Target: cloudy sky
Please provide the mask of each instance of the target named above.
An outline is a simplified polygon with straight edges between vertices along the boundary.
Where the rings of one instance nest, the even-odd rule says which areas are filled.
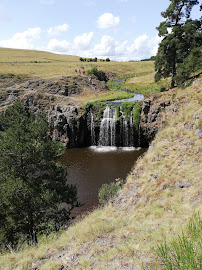
[[[0,0],[0,47],[42,50],[57,53],[75,55],[86,57],[108,58],[115,60],[123,61],[144,59],[156,54],[159,41],[160,41],[156,28],[162,20],[161,11],[165,11],[171,1],[168,0]],[[195,7],[192,13],[192,18],[199,18],[199,7]]]

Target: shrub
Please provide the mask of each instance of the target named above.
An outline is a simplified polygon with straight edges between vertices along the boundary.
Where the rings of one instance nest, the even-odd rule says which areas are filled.
[[[125,102],[121,104],[121,108],[123,112],[125,117],[128,119],[130,118],[130,115],[135,103],[133,102]]]
[[[106,58],[106,62],[110,62],[110,59],[108,58]]]
[[[116,182],[113,182],[109,184],[103,184],[99,190],[98,194],[99,202],[99,203],[104,204],[108,202],[108,201],[113,199],[116,195],[118,191],[122,188],[124,183],[123,180],[118,179]]]
[[[202,252],[201,254],[202,246],[202,221],[199,214],[194,214],[192,218],[189,221],[188,225],[186,229],[186,233],[182,232],[181,236],[179,235],[168,244],[165,240],[162,244],[158,245],[156,252],[159,258],[160,267],[156,264],[151,264],[149,269],[154,269],[173,270],[171,269],[180,270],[197,270],[202,269]]]
[[[98,76],[99,72],[96,66],[94,66],[89,70],[88,71],[89,76],[90,74],[94,74],[94,75]]]

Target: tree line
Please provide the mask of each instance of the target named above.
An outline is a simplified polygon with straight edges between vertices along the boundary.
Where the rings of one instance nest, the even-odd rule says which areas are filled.
[[[93,58],[84,58],[80,57],[79,60],[82,62],[97,62],[98,61],[97,57]],[[110,58],[105,58],[107,59],[100,59],[100,62],[106,62],[104,61],[109,62],[110,62]]]

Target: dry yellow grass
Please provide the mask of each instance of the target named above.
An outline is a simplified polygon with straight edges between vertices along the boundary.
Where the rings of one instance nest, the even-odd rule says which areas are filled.
[[[174,114],[172,110],[165,113],[166,125],[157,135],[147,153],[138,161],[128,177],[125,185],[114,204],[110,204],[102,208],[98,208],[83,219],[70,227],[59,235],[53,235],[42,239],[38,247],[31,247],[15,252],[1,255],[0,260],[1,269],[29,269],[32,263],[42,258],[40,269],[58,269],[59,265],[67,266],[67,269],[141,269],[142,261],[146,264],[155,259],[154,248],[165,236],[169,239],[181,231],[194,211],[199,211],[202,215],[202,206],[201,177],[202,173],[201,162],[201,140],[197,132],[202,123],[202,109],[201,97],[202,83],[201,79],[186,90],[175,89],[170,92],[162,93],[162,99],[173,99],[179,110]],[[190,186],[186,188],[180,188],[174,185],[178,182],[189,182]],[[63,250],[67,253],[57,260],[53,255]]]
[[[55,54],[41,51],[23,50],[8,49],[0,48],[0,74],[6,74],[10,73],[17,74],[27,74],[31,76],[40,76],[45,78],[50,77],[55,77],[65,75],[73,75],[75,68],[83,68],[87,71],[93,66],[97,66],[98,70],[103,70],[106,72],[111,72],[115,73],[120,76],[133,73],[140,74],[145,72],[149,73],[154,71],[154,62],[118,62],[114,61],[106,62],[88,62],[80,62],[79,57],[75,56],[71,56],[65,55]]]
[[[150,83],[154,82],[154,78],[155,72],[153,72],[149,74],[143,76],[130,78],[127,82],[128,84],[133,83],[131,84],[138,83]]]

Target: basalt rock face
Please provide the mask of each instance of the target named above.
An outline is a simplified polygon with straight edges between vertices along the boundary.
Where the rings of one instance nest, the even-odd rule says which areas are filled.
[[[99,107],[94,106],[94,108],[90,107],[84,109],[73,105],[59,105],[52,104],[48,112],[48,120],[51,125],[51,133],[52,139],[60,141],[68,148],[77,147],[82,147],[94,145],[95,146],[101,146],[148,147],[151,142],[160,128],[164,126],[167,119],[165,119],[165,111],[170,110],[174,113],[177,109],[175,105],[170,100],[164,101],[160,99],[153,99],[151,100],[145,100],[142,105],[142,109],[140,121],[138,128],[133,125],[132,119],[132,115],[128,118],[125,117],[123,112],[119,108],[118,115],[115,107],[107,105],[100,109]]]
[[[56,105],[52,105],[49,111],[48,112],[48,120],[50,124],[50,133],[53,140],[57,140],[63,143],[65,146],[70,148],[75,147],[82,147],[86,146],[90,144],[88,126],[87,128],[87,123],[85,115],[79,115],[81,109],[75,106],[68,105],[66,106]]]
[[[96,106],[85,108],[80,108],[79,104],[74,97],[75,94],[88,94],[88,91],[92,94],[92,88],[89,84],[88,76],[63,76],[59,78],[45,80],[38,78],[34,78],[0,77],[1,86],[0,89],[0,110],[4,111],[8,105],[11,105],[16,99],[21,98],[26,106],[30,108],[35,113],[39,110],[43,110],[47,113],[50,124],[50,135],[52,139],[60,141],[67,147],[81,147],[93,145],[100,146],[98,145],[148,147],[150,143],[154,138],[159,129],[164,125],[166,121],[164,112],[171,109],[174,114],[178,108],[172,103],[172,99],[168,100],[163,100],[161,95],[148,100],[143,101],[140,122],[138,126],[133,125],[133,121],[132,114],[126,117],[120,108],[118,112],[113,106],[102,104],[102,107]],[[99,91],[107,91],[104,81],[99,81],[93,75],[93,83],[98,87]],[[0,122],[0,130],[2,129]],[[87,92],[84,92],[86,88]]]
[[[81,108],[72,103],[66,105],[56,104],[55,100],[51,96],[46,96],[44,100],[40,99],[37,95],[27,95],[24,100],[24,105],[28,107],[32,112],[37,113],[37,111],[42,109],[46,111],[50,125],[50,137],[54,140],[60,141],[67,148],[94,146],[143,147],[148,147],[150,143],[154,138],[160,127],[161,127],[165,124],[164,111],[170,109],[175,112],[176,108],[170,101],[160,102],[153,100],[147,100],[143,102],[140,122],[138,128],[133,125],[132,113],[128,118],[126,118],[120,107],[117,114],[115,107],[106,105],[102,108],[97,107]]]
[[[141,146],[149,146],[150,142],[154,139],[157,132],[158,132],[159,128],[163,127],[165,123],[164,112],[168,110],[172,110],[174,114],[174,112],[178,109],[171,102],[170,100],[165,101],[153,99],[154,100],[145,100],[143,103],[141,118],[140,125],[140,142]]]
[[[85,109],[74,106],[69,105],[65,106],[57,105],[51,105],[50,109],[48,112],[48,120],[51,126],[50,131],[50,135],[53,140],[57,140],[62,142],[67,148],[77,147],[94,146],[101,146],[136,147],[140,146],[140,138],[139,140],[140,132],[138,127],[137,131],[133,125],[132,118],[132,113],[128,120],[120,109],[118,117],[117,112],[115,108],[107,105],[103,109],[101,114],[100,111],[97,107],[92,108],[90,107]]]

